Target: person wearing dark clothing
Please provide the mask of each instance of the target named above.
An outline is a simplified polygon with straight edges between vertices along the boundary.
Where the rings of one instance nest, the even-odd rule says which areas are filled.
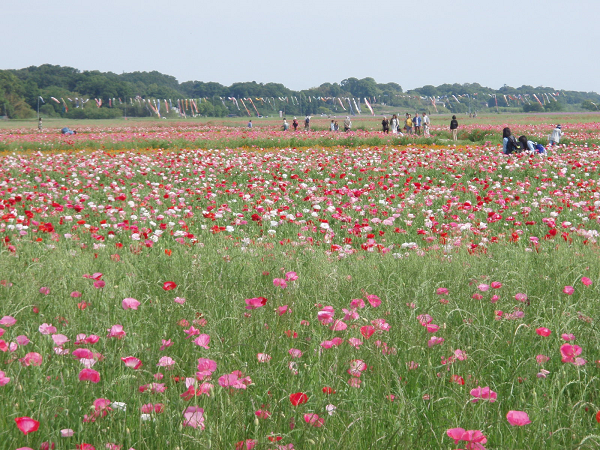
[[[508,127],[503,128],[503,154],[509,154],[521,152],[519,147],[518,142]]]
[[[389,122],[387,118],[385,116],[382,121],[382,126],[384,134],[385,133],[389,133]]]
[[[455,115],[453,115],[450,124],[450,129],[452,133],[453,140],[456,141],[457,141],[458,122]]]

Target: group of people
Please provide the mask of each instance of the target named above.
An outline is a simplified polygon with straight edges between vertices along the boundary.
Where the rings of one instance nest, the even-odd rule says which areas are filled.
[[[413,132],[418,135],[422,134],[426,137],[430,135],[430,120],[426,113],[423,113],[422,118],[417,111],[414,118],[408,113],[406,113],[403,129],[408,134],[413,134]],[[402,126],[398,117],[395,113],[389,121],[385,115],[382,121],[382,128],[384,133],[390,133],[390,131],[394,134],[403,134],[401,130]]]
[[[546,150],[544,146],[534,141],[530,140],[524,135],[522,135],[517,138],[513,135],[509,127],[505,127],[503,130],[503,154],[508,155],[515,153],[527,153],[531,155],[535,154],[546,155]],[[558,144],[560,140],[561,134],[562,136],[561,125],[557,125],[550,136],[549,146],[553,146]]]
[[[304,120],[304,130],[306,131],[310,131],[310,124],[311,116],[307,115]],[[299,123],[296,117],[294,117],[292,122],[292,126],[295,132],[298,128],[299,127]],[[283,130],[286,131],[288,130],[290,126],[285,117],[283,119]]]

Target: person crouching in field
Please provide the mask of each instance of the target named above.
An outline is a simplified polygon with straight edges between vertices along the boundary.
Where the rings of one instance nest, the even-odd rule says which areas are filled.
[[[503,154],[507,154],[506,155],[520,152],[520,148],[516,139],[512,134],[510,128],[506,127],[503,130]]]
[[[561,125],[559,124],[554,128],[549,137],[549,146],[552,147],[559,144],[562,134]]]
[[[542,145],[527,139],[527,137],[523,135],[518,138],[518,141],[523,152],[525,152],[530,155],[541,154],[539,155],[545,156],[546,152],[545,148]]]

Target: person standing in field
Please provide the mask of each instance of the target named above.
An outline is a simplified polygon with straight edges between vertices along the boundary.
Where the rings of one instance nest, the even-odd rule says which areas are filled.
[[[561,125],[559,124],[554,128],[549,137],[549,146],[552,147],[559,144],[562,134]]]
[[[335,121],[334,124],[334,130],[332,131],[338,132],[339,130],[339,125],[337,121]]]
[[[344,131],[347,132],[351,131],[352,123],[349,116],[346,116],[346,118],[344,121]]]
[[[405,130],[407,134],[412,134],[412,130],[413,124],[411,117],[412,116],[408,113],[406,113],[405,126]]]
[[[421,126],[422,120],[417,111],[413,120],[414,129],[416,134],[419,135],[421,134]]]
[[[428,115],[426,114],[428,113],[423,113],[422,121],[423,123],[423,130],[425,138],[430,136],[430,120]]]
[[[296,117],[294,117],[292,124],[292,125],[294,129],[294,131],[297,131],[297,128],[299,124]]]
[[[389,122],[386,116],[385,118],[385,115],[382,121],[382,127],[383,133],[389,134]]]
[[[285,117],[283,120],[283,131],[287,131],[289,129],[289,125]]]
[[[336,131],[335,128],[335,124],[334,120],[331,120],[330,129],[330,131]]]
[[[452,137],[454,141],[457,141],[458,123],[458,122],[455,115],[453,115],[450,124],[450,129],[452,133]]]
[[[304,129],[305,131],[309,131],[310,129],[310,116],[306,116],[305,118],[304,125]]]
[[[42,127],[43,129],[42,122],[42,118],[40,117],[38,121],[38,132],[42,132]]]
[[[399,126],[399,122],[397,117],[395,113],[392,117],[391,122],[391,129],[393,134],[397,134],[398,132]]]

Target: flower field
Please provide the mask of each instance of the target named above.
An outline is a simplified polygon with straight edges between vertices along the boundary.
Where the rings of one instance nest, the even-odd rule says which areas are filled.
[[[14,129],[0,130],[2,145],[13,146],[0,156],[0,431],[5,449],[342,449],[433,448],[450,449],[597,448],[600,444],[600,331],[598,327],[600,211],[600,150],[596,124],[566,124],[564,144],[544,157],[502,156],[497,144],[427,145],[417,140],[402,143],[372,131],[333,135],[317,131],[300,135],[306,145],[277,147],[289,137],[278,130],[167,127],[90,129],[69,137]],[[518,133],[544,138],[548,126],[515,124]],[[501,125],[472,126],[463,132],[498,135]],[[148,149],[151,140],[175,144]],[[313,145],[320,137],[332,141],[326,146]],[[66,139],[73,150],[61,150]]]

